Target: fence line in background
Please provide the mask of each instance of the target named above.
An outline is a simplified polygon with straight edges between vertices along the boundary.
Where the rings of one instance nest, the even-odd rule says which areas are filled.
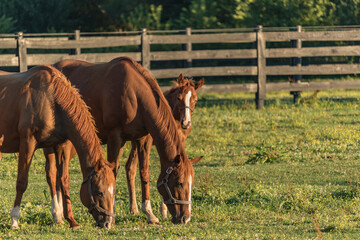
[[[206,85],[202,88],[202,92],[240,91],[256,93],[256,103],[258,108],[263,108],[267,91],[278,91],[282,90],[291,91],[294,95],[294,99],[299,96],[299,91],[310,90],[339,89],[349,89],[360,88],[360,81],[341,81],[301,82],[302,75],[335,75],[356,74],[360,73],[360,63],[356,63],[312,65],[302,66],[302,58],[325,57],[335,57],[344,56],[349,57],[360,56],[360,45],[355,44],[312,47],[303,47],[303,42],[333,42],[340,41],[344,43],[354,41],[360,41],[360,30],[359,26],[326,27],[324,31],[318,27],[274,28],[265,28],[259,26],[255,29],[236,29],[194,30],[190,29],[175,31],[148,31],[144,29],[135,32],[105,33],[103,37],[98,33],[82,33],[78,30],[70,34],[27,34],[19,33],[13,36],[9,34],[0,36],[0,49],[15,49],[16,54],[0,54],[0,66],[17,66],[20,71],[26,71],[30,65],[51,64],[64,59],[79,59],[94,62],[106,62],[116,57],[123,56],[128,56],[142,63],[143,66],[151,70],[154,76],[158,78],[175,78],[181,73],[187,76],[252,76],[256,78],[256,83],[236,84]],[[209,66],[194,67],[194,60],[214,60],[216,59],[232,59],[236,60],[253,59],[248,65]],[[253,44],[254,48],[194,50],[193,44],[223,44],[221,43],[240,44]],[[150,69],[153,61],[180,61],[184,61],[183,68]],[[121,47],[134,46],[134,51],[124,52],[86,53],[86,49]],[[154,45],[173,45],[181,45],[182,50],[170,51],[157,51],[151,50]],[[280,82],[266,83],[267,76],[288,76],[290,82]],[[283,59],[290,58],[289,65],[267,65],[267,59]],[[276,48],[267,46],[273,42],[290,42],[289,47]],[[37,49],[51,51],[60,49],[64,53],[36,53]]]

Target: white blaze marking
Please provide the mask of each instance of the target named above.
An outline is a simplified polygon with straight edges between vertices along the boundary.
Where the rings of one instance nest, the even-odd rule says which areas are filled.
[[[190,121],[190,111],[189,106],[190,108],[190,102],[191,96],[192,94],[190,90],[186,95],[185,98],[185,107],[186,105],[185,114],[185,121]]]
[[[113,192],[114,190],[113,186],[109,186],[108,191],[111,195],[111,198],[113,196]]]

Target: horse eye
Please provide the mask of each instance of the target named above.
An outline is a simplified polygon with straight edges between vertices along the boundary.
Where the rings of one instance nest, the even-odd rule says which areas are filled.
[[[183,183],[178,182],[177,181],[176,186],[182,188],[183,187]]]
[[[99,197],[103,197],[104,196],[102,192],[98,192],[97,195]]]
[[[179,97],[176,98],[179,100],[181,100],[181,98]]]

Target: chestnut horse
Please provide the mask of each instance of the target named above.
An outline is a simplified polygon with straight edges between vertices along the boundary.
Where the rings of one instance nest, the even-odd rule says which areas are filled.
[[[56,146],[70,139],[78,152],[84,181],[81,187],[80,196],[82,202],[89,210],[98,224],[110,229],[113,216],[113,189],[115,189],[115,179],[112,173],[114,169],[104,158],[99,138],[97,137],[94,121],[86,105],[76,89],[72,87],[63,74],[51,66],[37,66],[24,73],[0,76],[0,111],[4,117],[0,118],[0,132],[5,135],[0,151],[7,153],[19,152],[18,163],[18,172],[16,186],[16,196],[13,209],[10,214],[12,219],[11,228],[18,228],[19,208],[22,196],[27,187],[29,169],[34,151],[39,148]],[[70,202],[67,186],[61,189],[65,202]],[[78,227],[72,215],[65,215],[66,219],[70,222],[71,227],[76,228]],[[60,173],[68,170],[59,168]],[[67,179],[60,178],[64,183]]]
[[[146,139],[138,143],[136,141],[132,141],[132,146],[130,155],[126,165],[126,172],[129,194],[129,204],[130,212],[134,214],[138,214],[138,207],[136,202],[135,185],[135,179],[137,164],[139,161],[138,155],[144,156],[140,162],[140,172],[142,188],[142,204],[141,211],[147,215],[147,223],[155,223],[159,222],[158,218],[153,214],[150,202],[150,197],[149,184],[147,184],[149,177],[149,156],[152,144],[152,139],[149,134]],[[194,110],[197,99],[197,95],[196,91],[200,89],[204,82],[204,77],[196,84],[190,79],[184,78],[182,74],[181,74],[178,79],[173,88],[165,92],[164,94],[172,110],[172,113],[175,119],[177,129],[181,137],[181,141],[185,144],[185,140],[190,133],[192,128],[191,121],[191,116]],[[162,202],[161,211],[163,217],[166,218],[167,210],[166,205]]]
[[[85,101],[90,108],[98,129],[98,134],[103,143],[107,143],[108,161],[118,164],[122,148],[126,141],[136,141],[140,143],[146,139],[149,132],[153,139],[160,157],[161,171],[158,180],[158,190],[162,196],[172,216],[173,223],[188,223],[191,218],[191,191],[194,181],[194,171],[192,165],[202,158],[188,159],[184,150],[184,145],[180,134],[177,130],[176,123],[172,115],[169,105],[156,81],[147,70],[131,58],[123,57],[114,59],[108,63],[96,64],[78,60],[64,60],[53,65],[63,72],[68,78],[70,82],[78,88]],[[53,165],[53,156],[48,156],[48,164]],[[71,152],[71,147],[63,147],[63,151]],[[138,150],[140,159],[146,158]],[[69,163],[70,157],[63,160]],[[149,184],[149,178],[143,181]],[[57,179],[53,172],[52,179]],[[51,183],[54,187],[56,180]],[[113,173],[117,173],[118,166]]]

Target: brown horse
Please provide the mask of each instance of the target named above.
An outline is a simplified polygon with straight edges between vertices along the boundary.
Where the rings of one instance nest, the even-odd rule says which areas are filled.
[[[153,214],[150,202],[150,197],[149,184],[146,183],[149,178],[149,156],[152,144],[152,139],[149,134],[143,141],[138,142],[136,141],[132,141],[132,147],[130,155],[126,165],[126,171],[129,194],[129,202],[130,212],[134,214],[138,214],[138,207],[136,202],[135,185],[135,179],[137,164],[139,161],[138,155],[145,157],[140,160],[140,172],[142,188],[142,204],[141,211],[147,215],[147,223],[155,223],[159,222],[158,218]],[[185,145],[185,140],[190,133],[192,128],[191,121],[191,116],[194,110],[197,99],[197,95],[196,91],[200,89],[204,82],[204,77],[196,84],[190,79],[184,78],[182,74],[181,74],[178,79],[175,86],[166,92],[164,94],[172,110],[172,113],[175,119],[176,125],[182,141]],[[166,218],[167,209],[165,204],[162,203],[161,208],[162,216]]]
[[[0,132],[5,135],[0,151],[7,153],[19,152],[18,167],[18,173],[16,185],[16,196],[13,209],[10,214],[12,219],[11,228],[18,228],[19,208],[22,196],[28,186],[28,173],[34,151],[38,148],[52,147],[62,143],[69,139],[74,144],[79,156],[84,181],[81,187],[80,196],[82,202],[89,210],[98,224],[110,229],[113,216],[113,189],[115,189],[115,179],[112,173],[115,167],[111,168],[104,158],[99,138],[97,137],[93,119],[86,105],[76,89],[72,87],[63,74],[51,66],[37,66],[24,73],[0,76],[0,112],[7,117],[0,118]],[[63,202],[70,202],[68,186],[64,186],[61,190],[65,197]],[[74,228],[78,227],[72,215],[65,215],[66,218]],[[59,168],[59,172],[67,171],[67,168]],[[62,176],[61,181],[68,182]]]
[[[97,64],[76,60],[66,60],[56,63],[54,66],[63,72],[68,78],[79,90],[90,109],[99,131],[99,136],[103,143],[107,143],[108,160],[118,165],[121,150],[127,140],[140,142],[147,138],[149,132],[155,143],[160,157],[161,167],[161,172],[158,179],[158,189],[169,209],[174,223],[186,223],[190,221],[191,215],[191,191],[194,180],[193,164],[202,158],[188,159],[185,153],[181,135],[177,130],[176,123],[172,115],[169,105],[156,81],[146,69],[132,59],[125,57],[114,59],[107,63]],[[65,147],[64,151],[70,152],[72,147]],[[52,166],[54,161],[49,158],[48,164]],[[138,150],[140,159],[146,158]],[[149,184],[149,180],[145,179],[144,183]],[[63,160],[69,162],[70,157]],[[115,176],[118,168],[116,167]]]

